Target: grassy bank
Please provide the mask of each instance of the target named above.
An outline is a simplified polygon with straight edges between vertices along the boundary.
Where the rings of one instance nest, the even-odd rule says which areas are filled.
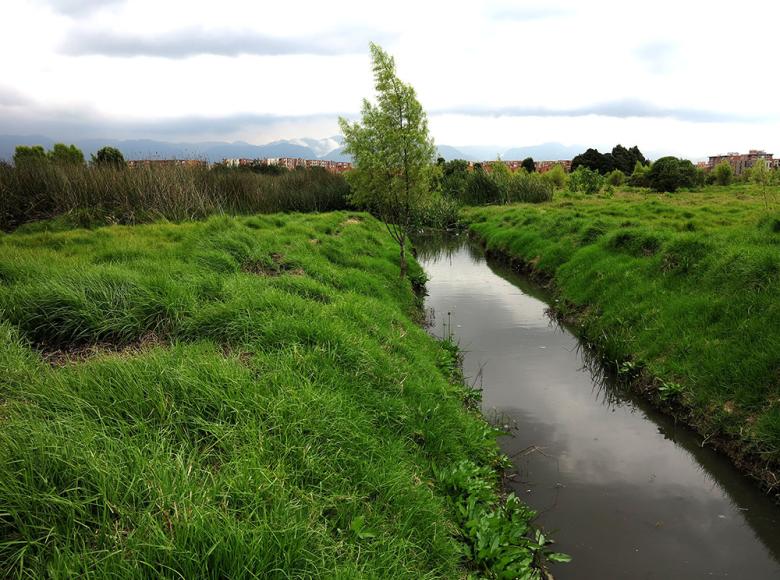
[[[696,427],[707,440],[720,445],[777,493],[780,486],[780,219],[777,209],[766,208],[763,195],[744,187],[669,195],[633,193],[604,197],[568,197],[543,206],[525,205],[468,209],[464,214],[471,230],[491,251],[502,254],[535,273],[552,279],[561,299],[562,310],[581,324],[581,333],[626,375],[638,375],[638,381],[659,404],[670,407]]]
[[[197,219],[216,214],[246,214],[291,211],[308,212],[346,209],[349,189],[344,178],[321,169],[285,171],[279,175],[263,175],[240,169],[175,166],[126,168],[76,165],[60,165],[44,162],[22,164],[19,168],[0,163],[0,229],[9,231],[27,222],[59,218],[69,224],[83,227],[96,225],[145,223],[163,218],[173,221]]]
[[[538,577],[531,567],[545,550],[528,525],[533,514],[513,498],[499,506],[494,467],[499,460],[493,430],[463,403],[471,396],[458,380],[455,348],[432,339],[418,326],[419,304],[407,281],[398,278],[397,251],[378,222],[364,214],[334,213],[304,216],[215,217],[203,222],[109,227],[92,230],[18,232],[0,237],[0,574],[4,577],[323,577],[454,578],[469,569]]]

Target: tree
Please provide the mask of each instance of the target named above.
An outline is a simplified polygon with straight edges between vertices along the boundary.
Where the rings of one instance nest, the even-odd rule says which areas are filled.
[[[91,162],[96,165],[101,166],[108,166],[121,167],[125,166],[125,160],[121,151],[113,147],[105,146],[97,151],[96,154],[91,155]]]
[[[754,164],[750,170],[750,181],[759,186],[763,199],[764,197],[765,207],[769,207],[767,192],[767,186],[770,182],[771,174],[768,165],[764,159],[758,159]]]
[[[628,150],[635,164],[637,161],[643,165],[648,165],[649,163],[648,161],[636,145]]]
[[[431,196],[429,185],[430,170],[435,152],[433,140],[429,137],[426,114],[416,97],[413,87],[399,80],[396,75],[394,59],[377,45],[370,43],[376,94],[376,105],[364,98],[361,112],[362,122],[350,123],[342,117],[339,121],[345,143],[344,151],[353,157],[354,169],[346,175],[353,190],[352,201],[368,208],[381,219],[399,246],[400,276],[405,278],[408,268],[405,254],[406,242],[426,205],[427,197]]]
[[[521,165],[528,173],[532,173],[536,171],[536,165],[532,157],[527,157],[522,161]]]
[[[725,186],[730,184],[733,178],[733,171],[731,166],[728,162],[724,160],[719,163],[713,170],[713,173],[717,184]]]
[[[56,143],[47,155],[49,160],[58,165],[83,165],[85,160],[83,153],[79,148],[72,144],[68,146],[62,143]]]
[[[653,163],[646,176],[648,182],[650,187],[657,191],[673,192],[682,187],[694,187],[696,180],[696,175],[695,166],[688,160],[683,160],[670,156],[666,156],[659,159]]]
[[[572,161],[572,172],[582,166],[598,172],[603,175],[615,169],[615,165],[614,160],[611,154],[602,154],[597,149],[589,148],[583,153],[574,157]]]
[[[469,163],[461,159],[456,159],[444,163],[441,187],[442,192],[446,197],[453,198],[457,198],[462,196],[466,189],[469,172]]]
[[[13,158],[14,164],[18,167],[22,165],[38,163],[45,163],[47,160],[46,152],[43,146],[38,145],[30,146],[16,146]]]
[[[615,168],[625,175],[630,174],[635,166],[635,162],[637,161],[629,150],[619,144],[612,149],[611,155],[614,161]],[[612,184],[616,186],[621,184]]]

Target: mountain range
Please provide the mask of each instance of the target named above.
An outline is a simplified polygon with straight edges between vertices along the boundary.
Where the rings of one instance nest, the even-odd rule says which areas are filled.
[[[117,147],[127,159],[186,159],[190,158],[205,159],[211,162],[220,161],[225,158],[258,158],[289,157],[338,161],[349,161],[350,157],[343,152],[343,139],[340,135],[322,139],[305,138],[275,141],[261,146],[241,141],[229,142],[210,141],[206,142],[171,142],[151,140],[78,139],[73,143],[82,150],[87,158],[103,146]],[[530,156],[537,160],[569,159],[585,150],[584,146],[565,146],[559,143],[546,143],[538,145],[508,149],[496,146],[460,146],[438,145],[438,155],[447,159],[465,159],[470,161],[493,160],[497,158],[519,160]],[[12,160],[16,145],[41,145],[48,150],[59,141],[43,135],[0,135],[0,160]]]

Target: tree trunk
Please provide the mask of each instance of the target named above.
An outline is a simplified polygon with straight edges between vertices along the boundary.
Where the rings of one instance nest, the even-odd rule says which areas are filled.
[[[399,259],[400,267],[400,276],[402,279],[406,277],[408,268],[405,253],[405,242],[400,242],[400,255]]]

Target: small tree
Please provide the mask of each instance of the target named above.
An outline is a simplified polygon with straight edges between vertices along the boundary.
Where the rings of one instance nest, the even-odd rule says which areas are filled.
[[[667,156],[659,159],[653,163],[646,177],[650,187],[659,192],[673,192],[682,187],[691,187],[695,186],[696,176],[695,166],[688,160],[682,160],[672,156]]]
[[[581,166],[569,175],[569,188],[575,192],[579,191],[588,194],[594,194],[599,192],[604,185],[604,177],[596,171],[585,166]]]
[[[528,173],[532,173],[536,171],[536,165],[532,157],[527,157],[522,161],[521,165]]]
[[[758,159],[750,170],[750,180],[758,186],[760,190],[765,203],[765,207],[769,208],[769,202],[767,192],[767,187],[770,182],[771,174],[768,166],[764,159]]]
[[[106,146],[97,151],[96,154],[91,155],[91,162],[98,166],[105,166],[124,167],[126,163],[122,153],[117,148]]]
[[[733,176],[733,171],[731,166],[728,162],[724,160],[719,163],[713,170],[714,175],[716,183],[724,186],[728,185],[732,182]]]
[[[456,159],[444,163],[442,181],[441,185],[442,193],[449,198],[457,198],[462,197],[466,189],[469,172],[469,165],[467,161],[460,159]]]
[[[60,165],[83,165],[85,160],[83,153],[79,148],[72,144],[68,146],[62,143],[56,143],[53,147],[47,154],[48,158],[54,163]]]
[[[47,156],[44,147],[39,145],[29,146],[19,145],[21,146],[16,146],[13,158],[14,164],[18,167],[26,164],[43,163],[47,162]]]
[[[406,242],[426,205],[426,198],[431,195],[429,184],[430,169],[435,153],[434,143],[428,134],[427,117],[416,97],[414,89],[397,78],[394,59],[377,45],[371,42],[370,47],[377,100],[376,105],[364,99],[361,113],[362,123],[350,123],[344,118],[338,119],[346,145],[344,151],[353,157],[354,169],[346,175],[354,191],[352,201],[367,207],[384,222],[389,232],[399,245],[400,274],[402,278],[408,273],[405,252]]]

